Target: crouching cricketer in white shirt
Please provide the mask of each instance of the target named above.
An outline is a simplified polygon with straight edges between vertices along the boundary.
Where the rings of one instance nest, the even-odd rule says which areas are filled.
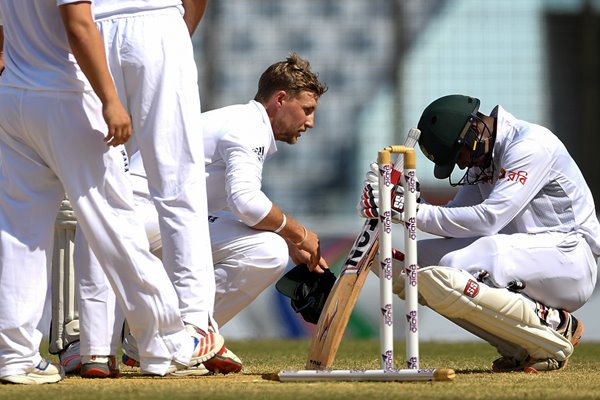
[[[263,162],[277,151],[276,140],[294,145],[305,130],[312,128],[319,98],[328,89],[310,69],[310,64],[294,53],[285,60],[272,65],[261,75],[255,99],[246,104],[234,105],[202,113],[210,230],[216,282],[216,292],[214,316],[220,327],[228,322],[282,275],[290,258],[295,264],[306,263],[311,271],[322,273],[329,266],[321,256],[318,236],[284,212],[266,196],[261,189]],[[92,260],[82,280],[95,283],[80,291],[81,340],[91,340],[91,349],[109,341],[112,332],[112,349],[118,345],[122,325],[110,305],[115,303]],[[140,156],[138,152],[131,156],[130,170],[139,213],[144,215],[151,250],[157,254],[161,249],[161,241],[156,211],[149,196],[145,173]],[[208,372],[237,372],[241,370],[241,361],[227,348],[214,358],[204,363]],[[98,291],[103,291],[104,302],[98,302]],[[107,322],[117,328],[107,330]]]
[[[442,237],[419,241],[419,294],[423,303],[496,347],[501,356],[491,364],[494,372],[523,371],[551,371],[564,368],[583,332],[583,323],[571,314],[584,305],[593,293],[597,277],[597,262],[600,255],[600,228],[591,192],[581,172],[565,147],[553,133],[544,127],[518,119],[497,105],[488,116],[479,111],[479,100],[469,96],[451,95],[434,100],[424,111],[417,126],[421,131],[419,143],[424,154],[435,163],[434,175],[440,179],[450,178],[455,165],[468,170],[459,182],[460,188],[452,200],[444,206],[421,204],[418,208],[416,223],[419,230]],[[376,215],[366,189],[359,203],[360,214],[369,217]],[[403,279],[397,279],[394,284],[395,292],[403,296]],[[402,210],[398,208],[396,222],[402,221]],[[402,197],[403,188],[396,189],[396,198]]]

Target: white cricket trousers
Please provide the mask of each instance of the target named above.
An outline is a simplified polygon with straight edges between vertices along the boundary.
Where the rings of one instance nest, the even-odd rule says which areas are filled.
[[[124,159],[121,151],[102,142],[106,131],[98,98],[91,93],[29,91],[15,88],[0,87],[0,142],[1,162],[0,185],[0,376],[23,374],[40,361],[39,346],[43,334],[36,329],[41,318],[47,289],[47,259],[51,256],[54,224],[60,202],[66,192],[79,221],[79,225],[99,259],[139,342],[142,367],[149,372],[163,375],[173,360],[187,365],[193,350],[193,343],[185,332],[178,308],[177,296],[159,260],[150,254],[143,226],[134,213],[132,192],[124,171]]]
[[[567,233],[550,232],[537,234],[500,234],[477,238],[452,238],[419,240],[418,245],[419,266],[440,265],[462,269],[474,274],[482,270],[488,271],[493,282],[499,287],[505,287],[511,280],[518,280],[526,284],[523,294],[550,307],[563,309],[572,312],[583,306],[593,293],[597,277],[597,262],[584,238],[576,233]]]
[[[193,324],[206,331],[213,312],[215,284],[207,218],[207,204],[202,131],[200,120],[201,109],[197,80],[197,72],[191,39],[178,7],[162,9],[99,19],[97,25],[104,39],[109,66],[121,100],[131,114],[134,134],[127,146],[130,155],[136,148],[140,150],[147,175],[149,190],[158,213],[163,246],[163,263],[179,296],[181,314],[185,322]]]
[[[246,307],[261,293],[278,279],[285,272],[289,259],[287,243],[281,236],[269,231],[261,231],[250,228],[238,220],[229,212],[222,212],[210,217],[213,255],[215,261],[216,291],[214,317],[221,327]],[[96,263],[92,255],[80,253],[82,248],[75,243],[75,264],[79,268],[76,275],[83,274],[78,281],[80,328],[80,347],[82,355],[105,355],[116,354],[120,341],[120,335],[123,322],[119,307],[115,307],[114,297],[102,274],[94,273],[99,269],[92,266]],[[134,187],[142,188],[140,195],[136,195],[136,211],[145,221],[146,231],[153,252],[160,252],[160,239],[156,211],[149,199],[145,199],[144,189],[140,185],[142,179],[137,178]]]
[[[219,324],[223,325],[245,308],[262,292],[280,278],[285,271],[289,261],[289,252],[287,244],[282,237],[272,231],[260,231],[249,227],[237,219],[232,212],[222,211],[210,216],[209,222],[212,244],[213,257],[215,264],[216,293],[215,298],[215,318]]]

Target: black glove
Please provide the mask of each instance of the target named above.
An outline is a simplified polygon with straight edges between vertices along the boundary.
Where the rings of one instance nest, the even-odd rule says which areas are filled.
[[[313,324],[317,324],[321,313],[330,292],[335,282],[336,277],[329,269],[325,269],[323,274],[310,272],[306,264],[299,264],[286,273],[276,284],[276,289],[282,294],[291,299],[291,306],[295,312],[300,313],[305,321]]]

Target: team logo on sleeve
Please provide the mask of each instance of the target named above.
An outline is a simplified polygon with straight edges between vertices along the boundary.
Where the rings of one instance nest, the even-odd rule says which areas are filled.
[[[523,184],[521,185],[525,185],[526,182],[528,177],[528,173],[525,171],[520,170],[518,171],[507,171],[503,168],[502,168],[498,179],[501,180],[506,178],[507,180],[517,182]]]
[[[253,149],[252,150],[258,157],[258,158],[261,162],[264,160],[264,156],[265,150],[264,146],[260,146]]]

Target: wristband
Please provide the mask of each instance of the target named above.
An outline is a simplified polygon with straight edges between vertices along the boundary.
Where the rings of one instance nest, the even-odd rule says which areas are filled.
[[[281,232],[286,225],[287,221],[286,215],[285,214],[281,214],[283,215],[283,220],[280,226],[275,230],[274,229],[274,233],[278,233]]]
[[[305,226],[303,226],[304,233],[304,237],[303,238],[300,242],[296,243],[293,244],[297,246],[298,246],[302,244],[307,238],[308,234],[308,232]]]

